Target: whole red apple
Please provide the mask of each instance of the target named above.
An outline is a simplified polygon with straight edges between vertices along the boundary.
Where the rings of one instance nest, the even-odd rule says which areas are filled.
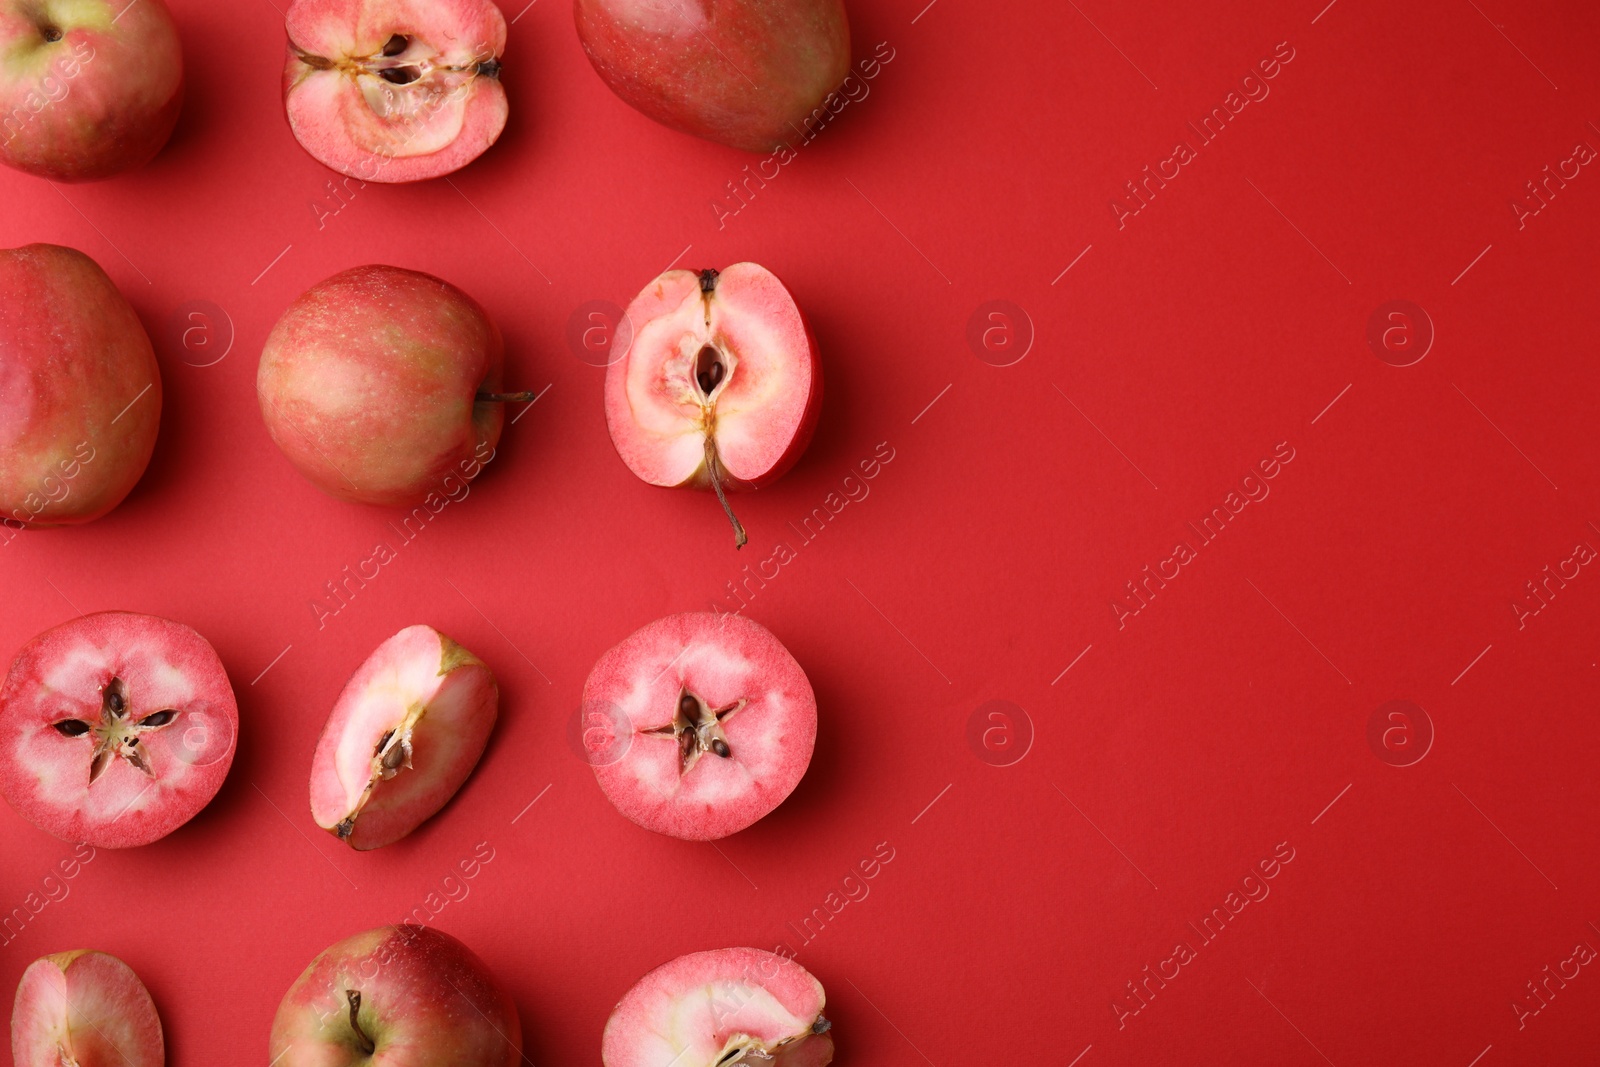
[[[746,151],[770,152],[782,144],[799,144],[811,115],[848,74],[850,54],[848,22],[842,0],[574,0],[578,37],[598,73],[617,95],[644,114],[668,126]]]
[[[160,371],[149,337],[131,306],[93,259],[71,248],[37,244],[0,252],[0,519],[22,524],[57,525],[84,523],[103,516],[127,496],[146,468],[157,438],[162,402]]]
[[[170,137],[182,107],[184,83],[182,53],[175,23],[163,0],[0,0],[0,160],[18,169],[56,181],[99,180],[143,165],[155,156]]]
[[[412,924],[376,928],[349,938],[324,950],[289,989],[278,1008],[271,1030],[268,1057],[275,1067],[419,1067],[436,1064],[454,1067],[511,1067],[521,1062],[521,1024],[514,1004],[484,963],[461,942],[435,929]]]
[[[533,399],[530,393],[498,393],[504,349],[501,333],[478,303],[456,287],[424,273],[387,266],[367,266],[345,271],[313,287],[290,306],[268,336],[258,369],[258,399],[270,436],[295,467],[320,489],[341,499],[381,505],[408,506],[455,493],[451,486],[471,480],[492,457],[504,424],[504,401]]]
[[[609,366],[605,386],[606,421],[617,453],[640,479],[658,486],[714,489],[734,529],[737,547],[747,543],[746,533],[727,501],[726,490],[760,488],[789,470],[810,441],[820,408],[823,379],[816,340],[789,291],[771,272],[754,263],[738,263],[724,270],[670,270],[653,281],[629,305],[625,317],[631,340],[623,356]]]

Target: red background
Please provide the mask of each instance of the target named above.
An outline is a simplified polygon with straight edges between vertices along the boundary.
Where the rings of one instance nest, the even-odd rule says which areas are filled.
[[[1581,140],[1600,148],[1593,5],[1470,0],[1167,4],[1135,13],[1106,3],[854,0],[856,55],[893,48],[869,90],[721,227],[711,203],[752,158],[657,127],[613,98],[586,64],[562,0],[517,9],[504,64],[513,117],[500,143],[449,182],[366,188],[318,227],[329,174],[297,147],[280,112],[281,15],[270,2],[177,1],[191,85],[176,139],[148,169],[89,187],[0,173],[5,245],[47,240],[87,250],[117,279],[157,340],[168,398],[156,458],[128,503],[88,528],[23,532],[0,550],[5,650],[83,611],[130,608],[187,621],[215,643],[239,692],[239,755],[217,800],[187,827],[151,847],[99,855],[0,952],[0,990],[44,952],[94,945],[130,961],[159,1002],[174,1065],[267,1060],[267,1029],[281,993],[324,945],[419,907],[482,841],[494,856],[434,921],[476,948],[516,996],[532,1064],[594,1062],[610,1006],[649,967],[700,947],[789,942],[826,986],[843,1064],[1399,1063],[1454,1066],[1586,1062],[1600,1051],[1600,974],[1588,966],[1520,1029],[1512,1001],[1581,942],[1600,948],[1595,705],[1600,576],[1587,567],[1519,630],[1512,599],[1583,540],[1600,548],[1593,314],[1600,176],[1587,167],[1521,228],[1509,202]],[[253,385],[262,338],[294,295],[337,270],[371,261],[424,269],[462,285],[493,312],[510,342],[509,383],[548,391],[508,432],[492,468],[320,630],[309,603],[384,536],[388,514],[326,499],[290,469],[263,432]],[[822,711],[811,772],[779,812],[715,848],[651,836],[615,814],[566,740],[585,674],[604,649],[660,614],[707,607],[781,539],[799,553],[749,604],[809,671]],[[713,498],[646,487],[613,454],[602,417],[602,372],[576,356],[567,320],[586,301],[626,302],[667,265],[719,266],[758,260],[787,280],[819,334],[828,389],[816,442],[789,477],[740,504],[753,543],[738,556]],[[307,770],[320,726],[346,677],[383,637],[426,620],[489,660],[503,683],[502,721],[478,772],[444,814],[395,847],[357,855],[316,829],[307,812]],[[1270,489],[1121,629],[1111,603],[1282,441],[1295,452]],[[1120,230],[1109,202],[1285,40],[1295,55],[1254,102]],[[1112,1003],[1284,841],[1295,858],[1146,1008],[1119,1021]],[[0,907],[18,907],[69,849],[0,808]],[[1390,366],[1366,342],[1373,309],[1400,298],[1425,308],[1438,335],[1420,363]],[[1422,762],[1392,767],[1367,742],[1372,712],[1394,698],[1421,705],[1437,736]],[[995,298],[1022,308],[1034,338],[1021,362],[996,368],[968,342],[968,319]],[[1024,708],[1033,746],[1010,767],[967,738],[969,717],[992,698]],[[790,530],[885,440],[896,457],[812,544]],[[789,931],[882,842],[895,858],[809,945]],[[224,313],[185,321],[196,300]]]

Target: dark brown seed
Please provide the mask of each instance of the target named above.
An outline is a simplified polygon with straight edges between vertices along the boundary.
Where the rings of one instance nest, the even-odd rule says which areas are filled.
[[[124,709],[124,699],[114,684],[108,690],[106,696],[106,703],[111,712],[119,715]]]
[[[678,710],[679,715],[692,723],[698,719],[699,703],[695,697],[685,693],[680,699]]]
[[[142,727],[159,727],[169,724],[176,716],[175,710],[165,709],[147,716],[138,724]]]
[[[420,68],[409,67],[399,67],[385,68],[379,72],[379,76],[392,84],[405,85],[415,81],[421,76]]]
[[[394,57],[404,52],[409,46],[409,38],[400,34],[395,34],[383,45],[382,55],[386,57]]]
[[[405,759],[405,753],[404,746],[397,744],[390,749],[383,757],[382,762],[385,769],[394,770],[400,767]]]
[[[712,741],[711,747],[713,752],[718,756],[722,758],[729,758],[731,755],[731,750],[724,740],[717,738]]]
[[[375,750],[375,754],[382,754],[385,747],[393,735],[393,730],[385,732],[377,743]]]
[[[81,720],[70,719],[52,724],[54,728],[63,735],[71,737],[84,735],[90,729],[89,724]]]

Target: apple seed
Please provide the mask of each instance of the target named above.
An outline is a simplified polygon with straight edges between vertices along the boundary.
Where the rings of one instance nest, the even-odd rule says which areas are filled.
[[[382,49],[382,56],[391,58],[397,56],[406,51],[410,43],[409,38],[401,34],[394,34],[385,44]]]

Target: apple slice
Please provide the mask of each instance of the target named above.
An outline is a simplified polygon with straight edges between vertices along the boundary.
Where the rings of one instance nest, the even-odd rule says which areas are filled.
[[[583,707],[608,709],[588,721],[603,724],[584,734],[589,750],[621,755],[614,759],[591,761],[602,790],[621,814],[649,830],[687,840],[716,840],[746,828],[773,810],[791,793],[806,772],[814,747],[818,716],[813,690],[798,662],[767,629],[741,615],[705,612],[676,614],[647,625],[602,656],[585,682]]]
[[[727,948],[684,955],[650,972],[625,994],[608,1019],[601,1042],[604,1067],[822,1067],[834,1058],[830,1022],[822,1015],[826,999],[821,984],[803,966],[783,956],[753,948]]]
[[[497,717],[498,691],[494,676],[481,660],[430,626],[414,624],[382,643],[353,675],[338,698],[316,748],[311,775],[311,809],[318,824],[357,850],[376,849],[406,836],[443,807],[467,779],[481,757]]]
[[[164,837],[198,813],[219,790],[234,757],[238,720],[234,694],[221,661],[209,643],[190,627],[158,617],[126,612],[105,612],[84,616],[41,633],[20,651],[0,690],[0,793],[30,822],[62,839],[105,848],[140,846]]]
[[[273,1067],[434,1067],[513,1067],[523,1061],[521,1027],[516,1008],[482,960],[458,940],[433,928],[404,924],[373,929],[338,942],[318,955],[285,994],[272,1023],[268,1052]]]
[[[134,971],[117,957],[91,949],[50,954],[35,961],[25,969],[16,994],[12,1022],[12,1054],[17,1067],[164,1067],[164,1044],[162,1027],[152,998]]]
[[[507,118],[509,102],[499,79],[507,29],[501,10],[488,0],[294,0],[286,16],[289,43],[283,90],[291,129],[307,152],[330,168],[365,181],[396,183],[434,178],[454,172],[474,160],[499,138]]]
[[[608,369],[605,389],[607,421],[613,443],[624,462],[642,480],[660,486],[714,489],[734,528],[738,547],[748,539],[727,501],[724,490],[762,487],[790,469],[810,441],[820,406],[822,379],[817,343],[789,291],[769,270],[752,263],[738,263],[722,271],[670,270],[656,279],[630,304],[625,317],[632,341],[623,356]]]

